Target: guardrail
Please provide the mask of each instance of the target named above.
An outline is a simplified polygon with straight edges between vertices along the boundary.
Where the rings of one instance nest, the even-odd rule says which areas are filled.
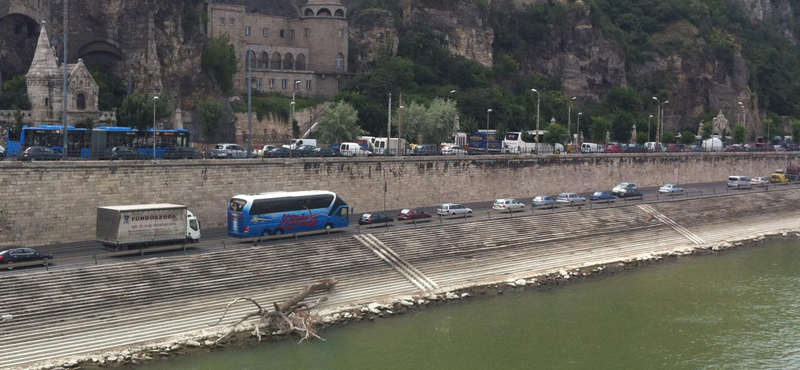
[[[531,207],[513,211],[507,210],[491,210],[486,212],[486,219],[508,218],[552,214],[558,212],[577,212],[585,210],[616,208],[632,205],[659,203],[690,199],[705,199],[709,198],[751,194],[757,191],[769,192],[771,187],[774,191],[800,189],[800,183],[780,183],[735,187],[728,187],[723,191],[715,189],[704,191],[700,189],[686,189],[681,193],[658,194],[616,199],[557,204],[546,207]],[[88,260],[90,265],[98,265],[102,259],[139,255],[141,260],[145,259],[145,254],[168,251],[183,251],[184,255],[188,255],[188,250],[197,247],[210,247],[222,251],[234,248],[259,245],[269,241],[294,239],[296,242],[301,237],[319,235],[334,236],[347,229],[326,229],[299,233],[236,239],[226,239],[215,241],[186,244],[181,244],[122,251],[118,251],[62,258],[53,258],[52,261],[61,262]],[[355,231],[358,235],[364,230],[389,229],[391,225],[409,225],[430,227],[443,226],[446,220],[459,220],[477,222],[484,219],[473,218],[483,213],[475,212],[461,215],[437,215],[430,218],[397,221],[374,225],[355,225]],[[12,268],[44,265],[49,272],[51,260],[17,263]],[[8,266],[1,265],[0,270],[8,268]]]

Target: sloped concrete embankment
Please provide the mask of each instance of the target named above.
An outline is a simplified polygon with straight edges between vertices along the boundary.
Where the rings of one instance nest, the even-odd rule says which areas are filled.
[[[14,320],[0,324],[0,341],[16,350],[0,353],[0,366],[20,366],[43,360],[84,353],[95,353],[185,334],[221,330],[235,318],[251,309],[247,306],[234,307],[222,325],[210,327],[233,298],[244,295],[262,302],[283,301],[314,281],[335,276],[340,282],[328,295],[327,310],[378,301],[390,301],[395,297],[410,297],[539,276],[546,273],[677,251],[682,253],[735,239],[749,238],[761,233],[800,229],[797,206],[800,201],[800,189],[732,195],[580,211],[440,225],[433,223],[424,227],[305,242],[268,245],[190,256],[95,266],[69,270],[39,271],[0,277],[0,313],[13,315]]]

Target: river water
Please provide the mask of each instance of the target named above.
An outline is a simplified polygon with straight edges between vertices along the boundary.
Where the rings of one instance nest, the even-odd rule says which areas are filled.
[[[326,329],[320,334],[327,340],[298,343],[293,339],[250,346],[196,353],[137,367],[151,370],[212,369],[564,369],[800,369],[800,243],[783,241],[709,256],[689,258],[616,274],[611,277],[568,284],[549,289],[512,292],[497,296],[482,296],[407,313],[390,318]]]

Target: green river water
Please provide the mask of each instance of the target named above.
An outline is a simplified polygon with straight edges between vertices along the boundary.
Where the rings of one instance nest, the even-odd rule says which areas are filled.
[[[511,292],[498,296],[481,296],[382,319],[326,329],[320,334],[327,340],[298,343],[293,339],[197,353],[136,367],[149,370],[217,369],[569,369],[800,369],[800,242],[784,241],[709,256],[688,258],[615,274],[609,277],[568,284],[548,289]]]

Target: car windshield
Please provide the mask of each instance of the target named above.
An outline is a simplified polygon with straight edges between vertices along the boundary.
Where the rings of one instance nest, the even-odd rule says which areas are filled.
[[[216,144],[215,149],[223,149],[225,148],[224,145],[217,145]]]
[[[404,209],[399,212],[402,214],[407,214],[411,212],[411,210],[409,209]]]
[[[593,195],[598,196],[600,196],[604,195],[604,192],[598,191],[593,194]]]

